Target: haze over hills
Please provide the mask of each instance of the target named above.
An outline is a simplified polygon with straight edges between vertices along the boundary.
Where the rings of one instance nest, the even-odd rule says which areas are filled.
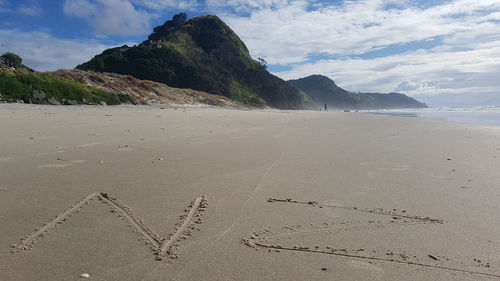
[[[315,104],[320,106],[327,104],[330,108],[347,109],[374,109],[397,108],[425,108],[427,105],[403,94],[397,93],[382,94],[380,93],[353,93],[338,87],[332,79],[322,75],[314,75],[303,78],[294,80],[289,80],[288,83],[307,94]]]
[[[155,28],[153,33],[142,43],[134,47],[125,46],[109,49],[96,56],[90,61],[77,66],[78,69],[100,72],[112,72],[122,74],[128,74],[140,79],[145,79],[163,83],[173,87],[194,89],[225,96],[244,103],[257,106],[266,105],[283,109],[301,109],[306,105],[306,97],[298,90],[290,86],[283,80],[269,73],[266,69],[265,62],[252,59],[246,46],[236,34],[220,19],[215,15],[202,16],[188,19],[186,14],[178,14],[164,24]]]

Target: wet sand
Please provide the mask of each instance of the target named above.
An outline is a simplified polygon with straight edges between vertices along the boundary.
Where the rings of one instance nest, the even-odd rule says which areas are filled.
[[[0,104],[0,280],[80,280],[80,274],[88,273],[93,280],[500,280],[500,131],[424,119],[391,117],[339,112],[251,111],[205,108],[115,107],[60,107]]]

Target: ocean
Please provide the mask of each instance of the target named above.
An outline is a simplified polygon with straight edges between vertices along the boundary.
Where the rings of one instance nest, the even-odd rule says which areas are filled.
[[[400,109],[378,110],[371,110],[361,111],[373,114],[377,114],[393,116],[413,118],[420,117],[437,119],[456,123],[467,124],[490,127],[500,127],[500,106],[480,106],[476,107],[452,108],[447,107],[437,108],[413,109]]]

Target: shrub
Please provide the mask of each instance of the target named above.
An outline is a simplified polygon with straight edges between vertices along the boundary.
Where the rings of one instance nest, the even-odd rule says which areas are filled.
[[[22,66],[22,58],[19,56],[15,54],[10,52],[5,52],[1,57],[3,62],[7,67],[11,67],[18,68]]]

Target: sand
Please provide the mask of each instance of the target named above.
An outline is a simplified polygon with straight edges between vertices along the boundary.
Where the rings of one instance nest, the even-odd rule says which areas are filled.
[[[292,111],[245,111],[209,108],[111,107],[84,106],[68,107],[0,104],[0,280],[77,280],[87,272],[92,280],[500,280],[500,130],[452,124],[437,120],[378,116],[359,113]]]

